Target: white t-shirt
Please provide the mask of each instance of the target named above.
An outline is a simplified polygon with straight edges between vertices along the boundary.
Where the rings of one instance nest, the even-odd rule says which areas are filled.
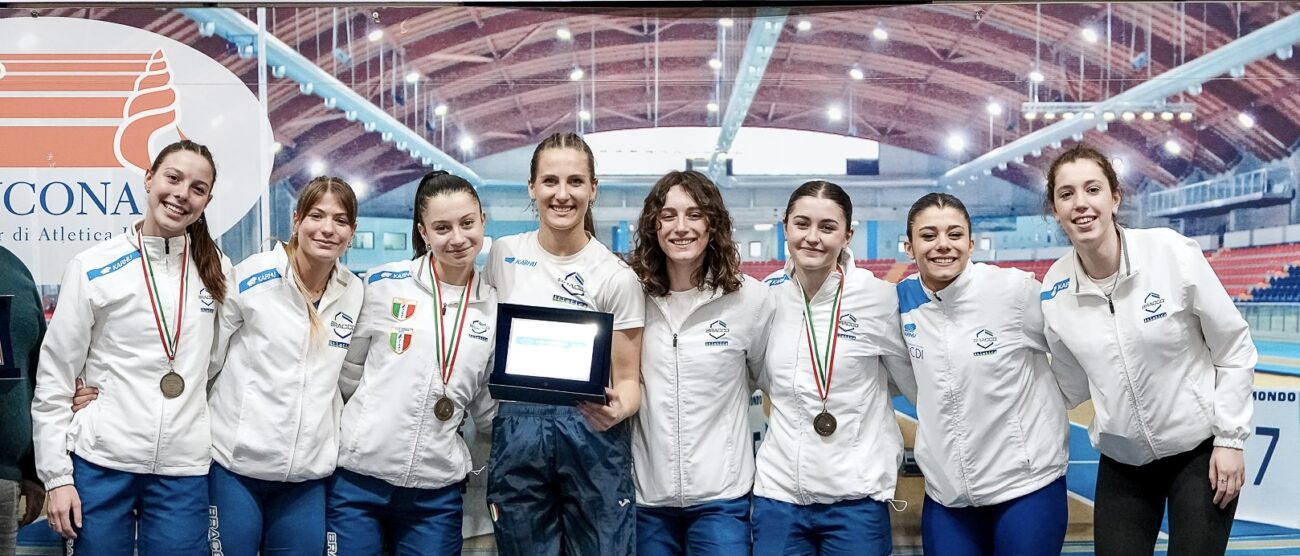
[[[670,292],[666,298],[668,313],[667,317],[672,330],[680,330],[685,319],[689,316],[693,309],[706,295],[707,291],[699,288],[693,288],[678,292]]]
[[[537,230],[500,238],[493,242],[484,276],[497,290],[500,302],[535,306],[552,307],[613,313],[614,330],[642,328],[644,319],[644,295],[637,277],[627,264],[593,238],[576,254],[560,257],[545,251],[538,241]]]

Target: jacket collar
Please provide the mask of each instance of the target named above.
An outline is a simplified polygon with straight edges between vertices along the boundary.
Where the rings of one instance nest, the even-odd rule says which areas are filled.
[[[918,281],[927,295],[938,302],[946,301],[950,302],[959,299],[970,289],[970,285],[974,280],[972,275],[975,271],[975,262],[968,260],[961,273],[954,280],[941,290],[933,291],[928,288],[920,278],[918,270]]]
[[[336,261],[334,268],[319,302],[321,308],[328,306],[341,297],[353,280],[358,280],[341,262]],[[277,242],[272,249],[275,264],[285,278],[285,284],[297,291],[297,280],[294,267],[289,258],[286,246],[283,242]]]
[[[855,260],[850,249],[846,246],[842,250],[837,262],[843,270],[846,283],[862,270],[855,267]],[[823,296],[833,296],[840,275],[838,271],[832,270],[814,296],[814,300]],[[796,277],[793,259],[788,259],[785,266],[785,273],[800,292],[799,294],[802,298],[802,288]]]
[[[1128,234],[1128,230],[1117,223],[1115,226],[1119,236],[1121,260],[1117,272],[1120,273],[1116,283],[1118,289],[1118,284],[1126,282],[1140,269],[1132,263],[1131,251],[1136,248],[1140,250],[1140,246],[1135,246]],[[1083,281],[1081,275],[1087,277],[1076,249],[1072,247],[1070,251],[1071,273],[1074,286],[1073,295],[1087,294],[1104,296],[1105,295],[1089,276],[1086,281],[1093,286],[1084,291],[1082,287]],[[1137,257],[1139,261],[1142,257]]]
[[[430,261],[431,254],[427,253],[410,261],[410,276],[415,282],[418,288],[432,296]],[[483,290],[485,285],[483,273],[480,269],[475,268],[471,284],[473,288],[471,295],[470,304],[486,300]]]

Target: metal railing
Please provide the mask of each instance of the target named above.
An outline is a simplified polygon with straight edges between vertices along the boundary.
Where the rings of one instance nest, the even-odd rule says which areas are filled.
[[[1245,303],[1237,304],[1238,309],[1247,322],[1254,337],[1300,341],[1300,303],[1265,303]]]
[[[1228,200],[1253,195],[1284,194],[1290,186],[1289,179],[1270,180],[1270,174],[1274,169],[1266,167],[1244,173],[1231,175],[1177,187],[1164,191],[1155,192],[1147,194],[1147,207],[1150,212],[1159,212]]]

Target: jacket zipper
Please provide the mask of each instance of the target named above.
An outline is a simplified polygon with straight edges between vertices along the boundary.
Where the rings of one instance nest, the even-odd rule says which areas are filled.
[[[678,478],[678,494],[680,503],[685,507],[685,498],[684,493],[685,489],[682,456],[681,426],[680,379],[680,372],[678,342],[678,333],[674,332],[672,338],[674,369],[675,408],[676,416],[675,424],[676,430],[676,446],[677,452],[676,463]]]
[[[156,438],[154,455],[151,465],[151,472],[156,472],[158,468],[161,447],[165,430],[166,414],[167,410],[165,398],[158,417],[158,433]],[[164,256],[163,261],[165,271],[171,272],[170,261]],[[148,248],[141,242],[140,249],[143,250]],[[167,248],[168,240],[164,238],[165,251]],[[183,304],[186,300],[182,299],[179,302]]]
[[[308,365],[307,356],[310,349],[310,332],[307,337],[303,342],[303,346],[300,358],[302,370],[300,384],[300,390],[297,402],[298,408],[298,420],[297,429],[292,446],[290,448],[290,454],[289,465],[285,477],[286,481],[292,476],[301,434],[301,429],[303,402],[305,395],[307,376],[307,369]],[[322,292],[322,300],[324,296],[324,292]],[[304,296],[303,301],[307,301]],[[301,297],[301,293],[297,294]]]
[[[1136,400],[1136,389],[1124,355],[1122,342],[1118,331],[1119,323],[1111,305],[1112,320],[1111,324],[1116,346],[1124,379],[1128,386],[1128,400],[1131,406],[1150,449],[1154,456],[1155,452],[1154,442],[1140,408]]]

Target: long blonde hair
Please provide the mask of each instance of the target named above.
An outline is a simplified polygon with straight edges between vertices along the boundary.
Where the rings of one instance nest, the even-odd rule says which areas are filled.
[[[355,230],[357,222],[358,203],[352,187],[340,178],[335,177],[321,176],[313,179],[306,185],[298,199],[292,219],[296,223],[300,223],[310,209],[328,195],[333,195],[345,209],[349,225]],[[303,296],[311,327],[311,343],[314,344],[321,326],[321,320],[314,304],[309,301],[310,294],[302,279],[302,270],[298,266],[295,256],[298,248],[298,235],[296,226],[285,248],[294,276],[295,285]]]

